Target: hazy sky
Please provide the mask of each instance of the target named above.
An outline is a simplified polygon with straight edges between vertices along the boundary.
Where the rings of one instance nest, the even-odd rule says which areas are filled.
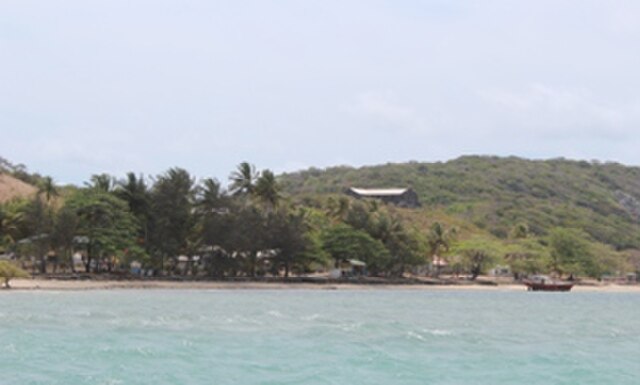
[[[277,172],[342,164],[358,165],[415,160],[424,161],[447,160],[467,153],[611,160],[640,165],[640,1],[510,1],[373,1],[214,1],[106,0],[102,1],[0,0],[0,155],[63,182],[82,183],[93,173],[106,172],[120,176],[129,171],[157,174],[172,166],[183,166],[200,177],[213,176],[222,180],[243,159]]]

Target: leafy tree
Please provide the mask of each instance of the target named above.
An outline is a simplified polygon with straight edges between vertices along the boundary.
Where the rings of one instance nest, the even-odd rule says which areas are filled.
[[[627,258],[628,254],[628,250],[624,251],[619,251],[608,245],[590,241],[592,253],[594,257],[594,261],[588,265],[586,272],[587,275],[598,278],[605,274],[618,276],[627,272],[631,272],[635,271],[634,266],[629,264]]]
[[[322,252],[309,233],[309,226],[306,220],[304,211],[290,212],[281,209],[280,211],[270,214],[267,219],[267,227],[269,234],[269,243],[276,251],[273,260],[276,269],[284,268],[284,276],[289,277],[290,272],[294,267],[298,272],[305,271],[311,262],[324,262],[322,258]]]
[[[398,216],[390,214],[383,210],[376,208],[370,218],[371,220],[369,233],[372,237],[381,241],[390,252],[389,265],[384,269],[393,275],[402,276],[408,266],[414,266],[423,262],[425,252],[423,243],[417,233],[406,228],[401,220]]]
[[[623,253],[625,261],[628,265],[630,270],[636,273],[636,282],[640,281],[640,250],[628,250]]]
[[[16,278],[28,278],[29,274],[12,263],[8,261],[0,261],[0,277],[4,282],[4,288],[9,290],[10,286],[10,280]]]
[[[345,223],[353,227],[353,228],[365,231],[371,235],[374,236],[373,234],[375,225],[374,222],[374,216],[370,209],[365,202],[359,201],[355,201],[350,204],[345,216],[344,223]]]
[[[393,233],[384,243],[387,248],[391,253],[393,265],[388,269],[395,275],[402,276],[408,266],[416,266],[424,262],[425,248],[417,232],[408,230],[402,227]]]
[[[474,280],[482,273],[486,270],[488,266],[496,261],[496,259],[504,254],[501,243],[495,241],[487,238],[475,236],[475,237],[458,242],[451,251],[462,256],[462,262],[463,266],[471,275],[470,279]]]
[[[545,271],[549,258],[549,253],[547,247],[542,244],[539,239],[531,238],[518,238],[505,245],[504,253],[504,261],[508,264],[515,279],[519,279],[522,275],[537,274]]]
[[[561,275],[566,273],[571,274],[586,274],[592,276],[597,276],[599,272],[599,268],[593,250],[592,245],[587,234],[579,229],[567,228],[555,228],[550,232],[549,236],[550,254],[551,260],[550,266],[552,270]]]
[[[78,218],[77,227],[77,235],[88,236],[86,271],[89,272],[96,259],[109,258],[109,268],[112,264],[112,257],[124,254],[128,248],[135,247],[135,240],[136,228],[135,219],[129,211],[126,203],[113,195],[98,189],[85,189],[77,192],[67,200],[66,206],[75,212]],[[94,271],[97,271],[97,262]]]
[[[334,259],[335,266],[338,267],[341,261],[352,259],[361,260],[367,263],[367,267],[371,272],[376,273],[382,271],[389,261],[390,256],[388,251],[380,241],[373,238],[366,232],[344,224],[338,224],[326,230],[322,236],[323,249]]]

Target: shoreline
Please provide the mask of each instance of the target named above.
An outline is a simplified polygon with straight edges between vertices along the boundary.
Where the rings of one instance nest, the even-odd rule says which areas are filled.
[[[507,283],[492,285],[474,283],[446,284],[406,284],[384,283],[371,284],[365,283],[321,283],[299,282],[263,282],[253,281],[235,282],[213,281],[179,281],[157,280],[73,280],[39,279],[17,279],[11,280],[11,290],[0,290],[0,292],[25,291],[77,291],[100,290],[241,290],[372,290],[433,291],[504,291],[509,292],[528,291],[524,285],[515,283]],[[571,292],[640,293],[640,285],[599,284],[601,285],[575,285]]]

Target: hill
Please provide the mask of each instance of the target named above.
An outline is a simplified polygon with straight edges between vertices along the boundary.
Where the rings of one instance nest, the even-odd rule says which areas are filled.
[[[0,172],[0,205],[15,198],[26,198],[32,196],[37,193],[38,189],[32,185],[27,183],[8,174]]]
[[[342,166],[325,169],[312,169],[282,175],[280,180],[285,191],[292,196],[314,196],[320,194],[340,193],[347,187],[412,187],[418,194],[425,208],[409,214],[417,220],[423,215],[436,215],[445,222],[462,223],[501,238],[508,238],[515,226],[525,224],[533,235],[545,236],[554,227],[582,228],[593,240],[620,250],[640,248],[640,168],[613,163],[603,163],[560,159],[544,160],[530,160],[514,157],[465,156],[448,162],[426,163],[414,162],[354,168]]]

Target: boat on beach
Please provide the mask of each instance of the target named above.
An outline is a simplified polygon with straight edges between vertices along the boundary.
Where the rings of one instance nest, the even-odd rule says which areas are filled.
[[[523,282],[527,287],[527,291],[544,291],[565,292],[570,291],[575,284],[572,282],[562,281],[553,279],[548,276],[541,275],[537,275],[523,280]]]

